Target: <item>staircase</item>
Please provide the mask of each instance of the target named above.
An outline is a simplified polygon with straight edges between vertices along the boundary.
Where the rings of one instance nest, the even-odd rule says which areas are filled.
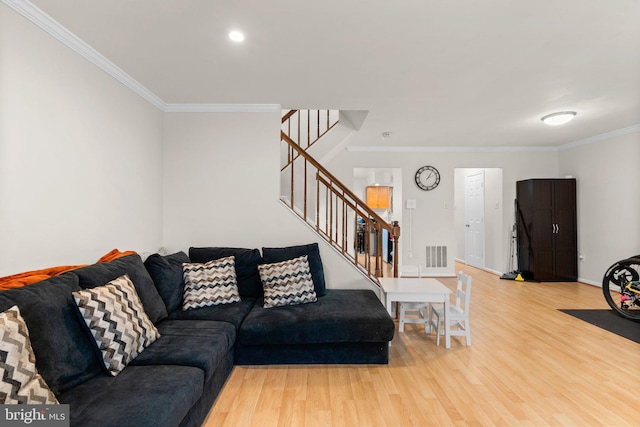
[[[393,242],[393,248],[398,247],[400,232],[398,223],[389,224],[364,202],[317,161],[310,153],[310,148],[316,144],[321,144],[321,138],[337,125],[339,120],[339,112],[332,110],[290,110],[282,115],[281,142],[281,202],[285,205],[375,285],[379,285],[378,278],[386,276],[397,277],[398,267],[397,258],[395,249],[390,263],[384,262],[383,251],[387,238]]]

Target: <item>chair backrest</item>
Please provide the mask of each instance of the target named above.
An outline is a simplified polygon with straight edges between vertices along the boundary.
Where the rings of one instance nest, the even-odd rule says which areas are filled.
[[[461,270],[458,274],[458,280],[456,294],[456,306],[465,312],[469,309],[471,292],[472,278],[470,275],[466,275]]]
[[[399,273],[399,277],[416,277],[421,278],[422,276],[422,270],[420,265],[416,266],[412,265],[403,265],[398,267]]]

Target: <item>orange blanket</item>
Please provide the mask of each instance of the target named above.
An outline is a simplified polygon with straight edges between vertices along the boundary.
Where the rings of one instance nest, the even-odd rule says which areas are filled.
[[[0,278],[0,291],[5,290],[22,287],[31,284],[56,276],[71,270],[86,266],[87,265],[77,265],[73,266],[60,266],[20,273]],[[114,249],[109,252],[100,258],[97,262],[108,262],[123,256],[137,253],[134,251],[119,251],[118,249]]]

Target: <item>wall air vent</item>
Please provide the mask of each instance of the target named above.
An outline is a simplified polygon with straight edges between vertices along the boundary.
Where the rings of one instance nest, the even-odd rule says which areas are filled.
[[[447,268],[447,246],[426,246],[426,268]]]

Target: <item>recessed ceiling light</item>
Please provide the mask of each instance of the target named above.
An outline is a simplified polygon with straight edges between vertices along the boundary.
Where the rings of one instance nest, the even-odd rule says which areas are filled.
[[[545,124],[553,126],[560,125],[564,124],[570,121],[575,117],[577,113],[573,111],[564,111],[550,114],[543,117],[541,119]]]
[[[245,37],[243,33],[239,31],[234,31],[236,30],[229,32],[229,37],[232,41],[236,42],[240,42],[244,41]]]

